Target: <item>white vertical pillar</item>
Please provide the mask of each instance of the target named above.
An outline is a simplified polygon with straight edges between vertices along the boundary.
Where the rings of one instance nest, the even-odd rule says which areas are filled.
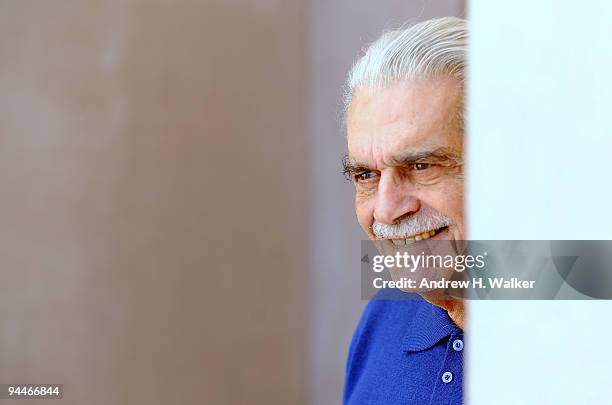
[[[469,6],[472,31],[469,100],[469,211],[471,239],[612,239],[611,191],[610,186],[612,139],[612,3],[594,0],[581,2],[516,0],[512,2],[473,0]],[[586,301],[523,301],[485,302],[472,304],[469,345],[468,388],[469,404],[600,404],[610,402],[609,386],[612,358],[608,338],[612,333],[612,303]]]

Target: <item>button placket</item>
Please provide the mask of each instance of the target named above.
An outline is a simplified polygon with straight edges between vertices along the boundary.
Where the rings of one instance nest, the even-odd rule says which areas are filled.
[[[437,404],[446,401],[449,396],[452,397],[458,391],[462,391],[463,380],[461,375],[463,367],[463,352],[464,346],[463,335],[454,333],[450,336],[446,346],[446,357],[437,377],[437,381],[430,400],[430,404]]]

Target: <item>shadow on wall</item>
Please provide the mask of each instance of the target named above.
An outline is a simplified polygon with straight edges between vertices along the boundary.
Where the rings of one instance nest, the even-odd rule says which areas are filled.
[[[361,50],[387,29],[395,28],[406,22],[415,22],[441,16],[465,16],[464,0],[409,1],[397,0],[370,1],[366,0],[338,0],[333,2],[316,0],[311,3],[308,33],[310,45],[310,95],[308,124],[313,153],[310,176],[313,180],[311,251],[312,269],[312,325],[310,337],[310,386],[311,404],[339,403],[341,399],[346,358],[351,337],[365,302],[360,300],[361,295],[359,274],[360,242],[366,236],[357,224],[354,211],[353,187],[341,177],[340,160],[346,152],[345,136],[340,131],[337,115],[340,109],[341,86],[352,63],[359,57]]]

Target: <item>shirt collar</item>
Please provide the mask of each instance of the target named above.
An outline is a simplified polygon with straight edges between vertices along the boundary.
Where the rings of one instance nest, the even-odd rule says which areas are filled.
[[[455,332],[461,333],[461,329],[455,325],[448,315],[447,311],[424,300],[421,303],[405,336],[402,350],[412,352],[425,350],[433,346],[441,340]]]

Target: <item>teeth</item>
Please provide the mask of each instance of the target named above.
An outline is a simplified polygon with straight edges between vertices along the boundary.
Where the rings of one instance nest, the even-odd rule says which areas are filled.
[[[414,241],[418,241],[427,239],[435,235],[436,234],[436,230],[430,230],[432,231],[427,231],[412,237],[409,237],[405,239],[393,239],[391,240],[394,245],[398,246],[402,246],[407,245],[413,242]]]

